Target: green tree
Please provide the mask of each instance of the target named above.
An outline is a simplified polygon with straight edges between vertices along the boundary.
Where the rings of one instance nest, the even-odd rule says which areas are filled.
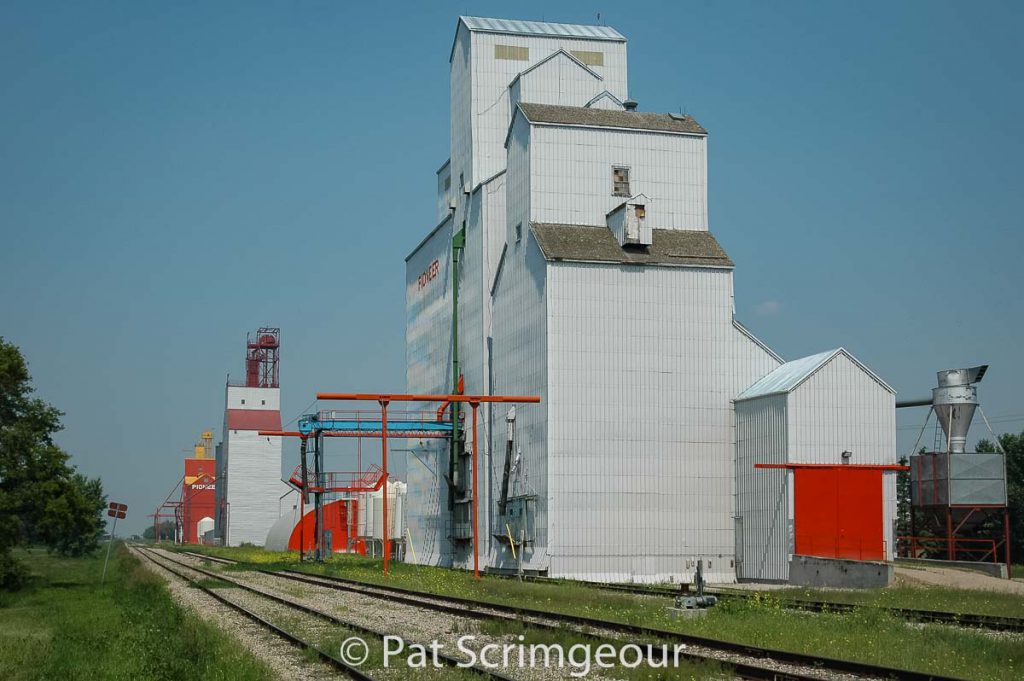
[[[171,521],[162,521],[159,526],[160,537],[161,541],[173,541],[175,537],[176,529],[175,523]],[[152,541],[155,536],[155,529],[151,526],[145,529],[142,536],[144,539]]]
[[[1019,561],[1024,555],[1024,431],[1019,434],[1003,434],[997,439],[1006,457],[1007,492],[1010,522],[1011,556]],[[993,453],[999,451],[994,443],[988,440],[980,440],[975,450],[980,453]]]
[[[897,505],[896,530],[897,537],[911,535],[911,483],[910,470],[906,471],[898,471],[896,481]],[[904,456],[899,459],[899,465],[904,466],[909,465],[909,459]]]
[[[52,436],[61,429],[61,412],[34,396],[27,365],[19,349],[0,337],[0,587],[8,588],[15,585],[23,574],[11,556],[11,548],[24,543],[40,543],[65,555],[81,555],[96,549],[104,527],[102,512],[106,502],[99,479],[90,479],[78,473],[69,462],[69,456],[54,443]]]

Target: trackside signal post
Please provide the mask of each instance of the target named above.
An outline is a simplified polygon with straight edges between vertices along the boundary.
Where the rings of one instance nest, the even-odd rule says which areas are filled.
[[[108,544],[108,549],[104,564],[104,567],[101,579],[101,583],[105,582],[105,577],[107,570],[112,545],[115,538],[117,520],[125,518],[128,506],[122,503],[110,502],[108,508],[107,514],[114,519]]]

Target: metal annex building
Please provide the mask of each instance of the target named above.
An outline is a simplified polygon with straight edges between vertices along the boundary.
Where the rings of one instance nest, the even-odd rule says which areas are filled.
[[[437,225],[406,259],[407,389],[415,394],[454,391],[453,358],[468,394],[540,394],[543,403],[513,410],[482,405],[480,527],[489,569],[527,569],[555,576],[595,580],[660,581],[690,579],[700,558],[709,581],[727,582],[737,579],[737,504],[757,507],[757,500],[737,500],[735,398],[784,363],[734,318],[733,263],[709,230],[707,198],[707,131],[691,116],[642,112],[629,100],[626,39],[610,27],[460,17],[451,52],[451,158],[437,171]],[[420,563],[463,566],[469,557],[465,456],[452,468],[444,446],[413,442],[408,465],[407,521],[410,539]],[[845,385],[833,384],[841,404]]]
[[[737,549],[738,577],[759,581],[783,581],[789,578],[789,555],[796,553],[842,557],[858,560],[893,560],[895,547],[894,526],[896,503],[896,473],[870,468],[894,463],[896,435],[895,391],[843,348],[786,363],[741,393],[736,400]],[[828,508],[829,500],[815,497],[813,489],[803,489],[804,484],[820,489],[841,483],[844,498],[835,497],[836,508]],[[806,502],[815,512],[803,514],[797,523],[797,510]],[[774,469],[756,469],[757,464],[779,465]],[[841,480],[833,479],[837,468],[846,476]],[[890,521],[875,521],[873,514]]]

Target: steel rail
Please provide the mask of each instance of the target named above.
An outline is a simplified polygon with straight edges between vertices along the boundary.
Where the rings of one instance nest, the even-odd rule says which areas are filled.
[[[337,625],[372,636],[381,640],[390,634],[368,627],[340,619],[334,615],[317,609],[262,590],[233,579],[226,578],[223,573],[216,573],[155,554],[167,561],[211,578],[230,583],[243,590],[268,599],[280,604],[323,619]],[[511,678],[494,671],[475,666],[467,666],[465,661],[438,651],[436,657],[450,667],[461,668],[501,681],[515,681]],[[257,572],[274,575],[279,575],[280,573],[257,570]]]
[[[877,606],[827,601],[819,601],[779,596],[777,600],[782,608],[820,613],[848,613],[860,609],[881,611],[903,619],[914,621],[984,629],[993,631],[1024,632],[1024,618],[895,607]],[[541,577],[527,577],[528,581],[553,584],[564,583],[643,596],[672,598],[682,594],[676,589],[652,586],[564,580]],[[726,599],[733,598],[747,600],[753,598],[755,594],[729,590],[708,589],[707,593]]]
[[[1024,618],[920,609],[863,605],[838,602],[788,598],[783,596],[777,598],[782,608],[819,613],[848,613],[858,609],[879,610],[900,618],[918,622],[944,624],[952,626],[976,628],[994,631],[1024,633]],[[527,575],[524,580],[538,583],[569,584],[604,590],[623,592],[643,596],[672,598],[680,594],[679,590],[663,587],[561,579]],[[729,590],[708,589],[708,593],[724,598],[752,599],[753,594]],[[226,564],[238,564],[234,560],[190,552],[183,553]],[[507,579],[516,579],[513,575],[491,573],[489,576]]]
[[[399,587],[378,585],[332,576],[318,575],[290,570],[278,571],[260,570],[260,572],[282,576],[300,581],[324,584],[314,580],[323,580],[336,584],[337,588],[444,612],[452,612],[479,618],[495,618],[493,614],[479,611],[486,608],[511,616],[544,619],[675,643],[698,646],[747,657],[757,658],[824,671],[840,672],[875,678],[897,678],[912,681],[951,681],[955,678],[939,675],[871,664],[766,648],[686,634],[679,632],[593,618],[475,600],[461,597],[440,595]],[[782,672],[717,658],[693,654],[690,660],[728,665],[743,678],[757,679],[776,678],[813,679],[819,678]],[[566,627],[523,621],[526,625],[565,630]],[[419,599],[431,599],[457,605],[434,603]],[[590,632],[575,630],[594,637]]]
[[[289,643],[302,649],[313,651],[321,661],[359,681],[377,681],[376,679],[360,669],[333,656],[305,640],[287,631],[245,607],[226,598],[212,589],[201,584],[179,571],[157,560],[154,555],[172,564],[176,562],[147,549],[136,547],[138,553],[154,564],[184,580],[192,587],[196,588],[236,612],[257,623]],[[217,575],[188,566],[182,566],[219,579]]]
[[[498,619],[515,622],[527,627],[557,631],[566,631],[566,626],[523,619],[522,613],[510,614],[495,614],[464,605],[453,606],[398,594],[379,594],[356,586],[329,583],[332,578],[315,575],[309,575],[292,571],[280,571],[258,570],[262,573],[309,584],[351,592],[439,612],[465,617],[492,620]],[[794,681],[821,681],[820,677],[803,675],[771,668],[760,667],[733,660],[727,660],[697,653],[679,651],[678,657],[697,664],[712,664],[728,666],[739,678],[761,681],[787,679]],[[652,646],[648,651],[653,662],[665,661],[668,652]],[[574,632],[594,639],[609,640],[586,629],[570,628]],[[498,610],[502,609],[480,601],[478,607]],[[539,617],[550,619],[558,618],[547,617],[547,613],[540,613]],[[434,598],[432,594],[424,594],[428,598]],[[317,581],[318,577],[329,581]],[[437,597],[439,601],[449,597]]]
[[[233,560],[190,551],[178,551],[178,553],[200,559],[209,561],[215,563],[227,565],[233,565],[238,564],[238,561]]]

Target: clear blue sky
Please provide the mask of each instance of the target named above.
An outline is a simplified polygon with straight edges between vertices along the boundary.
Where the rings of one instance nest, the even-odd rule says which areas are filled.
[[[788,359],[843,344],[906,396],[927,395],[937,369],[987,362],[993,365],[979,392],[996,430],[1024,430],[1024,369],[1021,359],[1024,229],[1022,52],[1024,4],[1007,2],[632,2],[625,11],[593,3],[507,2],[354,3],[340,2],[7,2],[0,8],[0,334],[19,345],[29,359],[39,394],[68,413],[60,441],[85,473],[102,476],[111,498],[130,503],[134,532],[182,471],[181,457],[204,428],[221,428],[225,373],[242,376],[244,332],[264,323],[283,327],[282,382],[285,420],[302,412],[318,389],[401,390],[404,382],[404,257],[434,223],[434,171],[448,156],[448,55],[458,14],[591,23],[597,15],[630,38],[630,92],[644,110],[689,112],[710,131],[710,228],[735,261],[738,317]],[[900,451],[911,448],[924,413],[900,414]]]

